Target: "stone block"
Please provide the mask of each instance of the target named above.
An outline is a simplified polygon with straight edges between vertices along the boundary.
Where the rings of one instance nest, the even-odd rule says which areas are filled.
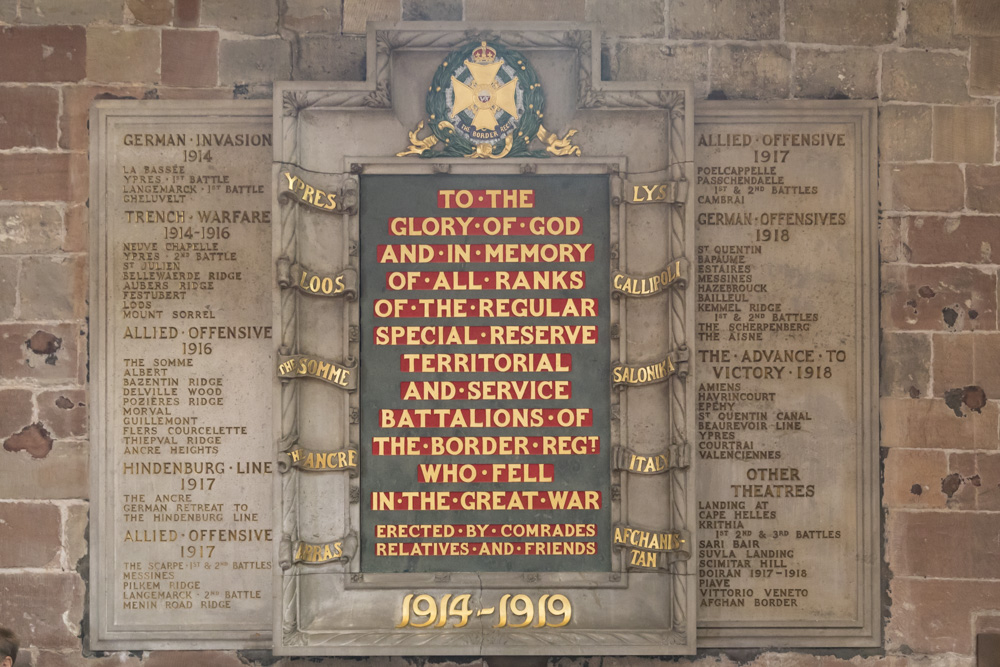
[[[0,464],[4,472],[4,498],[45,499],[85,499],[89,497],[89,444],[84,441],[57,441],[45,457],[35,458],[25,451],[9,451],[0,446]]]
[[[960,104],[970,101],[967,88],[968,72],[967,59],[964,55],[916,50],[887,51],[883,54],[882,69],[882,99],[886,101],[896,100],[948,104]]]
[[[161,42],[161,82],[166,85],[192,87],[213,87],[218,84],[219,54],[219,35],[217,31],[197,30],[167,29],[162,31]]]
[[[180,28],[189,28],[198,27],[200,23],[201,9],[201,0],[174,0],[174,15],[173,26]]]
[[[896,211],[956,211],[963,209],[964,199],[964,185],[962,171],[957,164],[925,164],[894,164],[883,170],[880,186],[883,210]]]
[[[929,335],[885,331],[881,341],[881,352],[880,395],[916,398],[930,395],[930,371],[928,363],[931,357],[931,341]]]
[[[84,593],[85,586],[78,574],[64,572],[36,573],[31,576],[25,576],[21,573],[0,572],[0,614],[19,637],[23,646],[43,646],[49,649],[75,649],[79,651],[82,647],[78,633],[83,613]]]
[[[402,17],[403,21],[420,20],[438,21],[449,20],[463,20],[463,5],[462,0],[402,0]]]
[[[959,449],[964,450],[998,450],[997,428],[1000,421],[1000,404],[989,400],[980,413],[970,412],[960,417],[941,399],[914,399],[884,398],[880,400],[881,412],[881,443],[886,447]]]
[[[79,178],[86,178],[86,156],[81,160],[68,153],[0,153],[0,173],[3,177],[0,181],[0,199],[18,201],[76,201],[85,196],[85,184],[80,188]],[[84,173],[71,174],[71,165],[82,169]]]
[[[173,99],[182,100],[200,100],[217,99],[230,100],[234,98],[234,93],[232,88],[193,88],[170,87],[157,90],[157,99],[169,100]]]
[[[965,581],[950,579],[929,579],[905,577],[898,574],[890,582],[890,594],[893,610],[905,610],[905,613],[893,613],[886,627],[886,648],[894,653],[905,645],[907,653],[922,654],[956,653],[962,655],[942,659],[956,666],[974,667],[972,660],[960,662],[962,656],[971,656],[974,652],[974,636],[971,631],[972,619],[978,612],[996,609],[996,600],[1000,598],[1000,581]],[[956,535],[953,542],[941,542],[934,545],[935,550],[947,552],[964,548],[966,536]],[[942,661],[932,658],[923,664],[929,666]],[[924,667],[918,662],[911,662],[914,667]],[[890,562],[894,562],[894,554],[890,553]],[[948,517],[958,513],[947,513]]]
[[[51,25],[58,24],[85,25],[98,22],[111,23],[121,23],[124,13],[123,0],[74,0],[70,3],[59,0],[20,0],[19,22],[26,25]]]
[[[982,331],[996,330],[996,311],[997,295],[995,274],[970,267],[885,265],[882,270],[882,326],[887,329],[937,331]]]
[[[985,399],[1000,399],[1000,379],[996,372],[1000,365],[1000,334],[979,333],[974,335],[933,334],[933,366],[934,396],[943,397],[952,390],[975,386],[980,388],[985,394]],[[963,407],[962,412],[970,411]]]
[[[905,223],[902,219],[895,217],[890,217],[879,220],[879,256],[882,263],[902,262],[907,256],[907,250],[904,246],[904,237]]]
[[[906,7],[907,21],[904,45],[908,47],[926,48],[959,49],[967,48],[969,41],[967,37],[955,34],[954,27],[954,4],[952,0],[909,0]]]
[[[732,44],[712,47],[712,78],[710,83],[711,89],[723,91],[729,99],[753,99],[786,98],[789,93],[789,77],[791,66],[791,55],[788,47],[781,45],[748,46]]]
[[[977,462],[978,483],[976,487],[976,505],[979,510],[1000,511],[1000,454],[979,452],[976,456]]]
[[[245,667],[246,663],[233,653],[229,653],[217,651],[157,651],[151,653],[148,659],[143,661],[142,667],[173,667],[177,665],[183,665],[187,667]]]
[[[874,45],[892,43],[897,22],[898,4],[896,0],[842,0],[818,3],[813,0],[785,0],[785,39],[789,42],[856,45]]]
[[[946,453],[940,450],[892,448],[884,460],[883,504],[888,508],[945,508],[947,497],[941,490],[941,481],[948,473],[948,459]]]
[[[166,25],[172,21],[174,13],[174,4],[173,0],[126,0],[126,6],[136,22],[148,25]]]
[[[977,454],[972,452],[948,453],[948,473],[940,479],[939,490],[947,499],[945,505],[947,509],[956,510],[976,510],[976,501],[977,487],[981,482],[977,469]]]
[[[53,504],[38,502],[0,502],[0,562],[6,567],[31,567],[35,568],[58,567],[62,545],[62,521],[59,507]]]
[[[88,312],[86,303],[89,286],[87,279],[87,263],[81,258],[58,256],[36,256],[24,259],[22,264],[20,286],[20,320],[65,320],[85,318]]]
[[[729,39],[752,40],[777,40],[780,33],[780,4],[778,0],[672,0],[669,4],[669,38],[674,39]],[[605,3],[613,6],[619,3]]]
[[[948,263],[993,264],[1000,263],[1000,216],[969,216],[953,217],[915,216],[905,219],[906,243],[909,249],[908,262],[914,264],[939,264]]]
[[[38,394],[37,399],[40,420],[55,438],[86,437],[88,420],[87,393],[85,389],[62,389],[51,391],[43,391]]]
[[[363,80],[365,76],[366,47],[364,38],[344,37],[334,37],[323,35],[303,35],[296,42],[298,52],[297,57],[293,59],[293,78],[297,80]]]
[[[882,105],[879,112],[879,153],[881,160],[886,162],[901,161],[913,161],[929,159],[931,155],[932,117],[931,107],[915,105],[890,105]]]
[[[1000,13],[997,6],[996,0],[956,0],[956,32],[962,34],[992,36],[1000,36]]]
[[[668,47],[660,45],[629,42],[618,42],[616,56],[613,62],[613,79],[621,81],[631,81],[688,82],[693,84],[696,98],[702,99],[708,96],[709,88],[709,54],[706,48],[679,45]]]
[[[152,28],[139,28],[131,29],[102,26],[92,26],[87,29],[87,58],[86,62],[88,79],[97,82],[130,82],[151,83],[159,80],[160,57],[160,31]]]
[[[20,264],[16,258],[0,257],[0,320],[12,320],[17,318],[17,289]]]
[[[969,87],[971,95],[1000,96],[1000,37],[977,37],[971,39],[970,56],[970,72]]]
[[[844,97],[855,99],[870,99],[878,97],[877,83],[878,53],[863,49],[851,49],[840,51],[831,51],[803,48],[798,48],[796,52],[794,75],[793,96],[801,98],[815,98],[826,99]]]
[[[966,169],[966,204],[969,209],[990,213],[1000,213],[1000,166],[978,165],[969,165]]]
[[[578,21],[586,20],[586,0],[548,0],[542,3],[535,0],[505,0],[501,2],[494,0],[465,0],[465,21],[498,20],[518,21],[537,20],[555,20]]]
[[[372,22],[397,21],[401,18],[401,7],[400,0],[344,0],[343,13],[343,34],[363,35],[367,34],[367,23]]]
[[[343,15],[341,2],[330,2],[326,0],[288,0],[282,18],[282,24],[284,28],[302,33],[317,32],[330,33],[334,34],[340,32]]]
[[[996,537],[1000,532],[1000,514],[969,512],[952,512],[928,511],[924,512],[896,512],[890,516],[887,549],[892,558],[893,571],[896,576],[915,576],[982,579],[1000,579],[1000,558],[996,558]]]
[[[204,26],[214,26],[227,31],[231,31],[251,35],[269,35],[278,33],[279,17],[279,3],[273,2],[262,2],[258,0],[210,0],[202,4],[200,12],[200,24]]]
[[[11,435],[17,432],[32,421],[34,408],[31,391],[27,389],[11,388],[0,388],[0,405],[4,406],[0,414],[0,441],[4,440]]]
[[[0,150],[19,147],[55,148],[58,130],[59,94],[56,89],[38,86],[0,88]]]
[[[223,41],[220,48],[219,69],[219,80],[224,85],[239,83],[267,83],[277,80],[286,80],[291,78],[291,44],[281,39],[255,39],[253,40]]]
[[[933,111],[933,159],[938,162],[951,162],[980,163],[993,162],[994,155],[996,119],[993,106],[966,107],[946,106],[934,106]]]
[[[587,20],[598,24],[604,37],[663,37],[665,33],[664,22],[664,3],[659,0],[631,0],[626,5],[614,0],[589,0],[586,4],[586,14]],[[675,5],[671,5],[672,12]]]
[[[80,151],[87,150],[89,146],[89,114],[92,101],[99,99],[143,99],[147,89],[139,86],[108,86],[75,85],[62,87],[62,111],[60,121],[60,148]]]
[[[74,651],[66,651],[62,652],[42,649],[38,651],[38,657],[33,667],[141,667],[139,656],[123,653],[110,653],[101,658],[91,657],[85,657]]]
[[[61,249],[64,237],[63,219],[57,206],[48,205],[11,204],[0,204],[0,255],[45,253]]]
[[[0,377],[7,379],[29,379],[45,383],[79,383],[81,374],[81,350],[86,350],[86,333],[83,328],[69,323],[45,324],[18,323],[14,324],[0,324]]]
[[[81,26],[19,26],[0,28],[0,60],[4,65],[0,70],[0,81],[31,82],[73,82],[82,80],[86,75],[86,64],[87,42],[86,29]]]
[[[88,552],[89,504],[84,502],[78,502],[67,506],[63,529],[64,538],[63,547],[66,558],[66,567],[70,570],[76,570],[80,560],[86,556]]]
[[[88,209],[86,205],[74,205],[67,208],[65,214],[65,235],[61,249],[66,252],[84,252],[89,249],[88,220]]]

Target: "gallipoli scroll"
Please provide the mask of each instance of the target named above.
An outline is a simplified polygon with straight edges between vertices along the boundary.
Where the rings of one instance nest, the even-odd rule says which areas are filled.
[[[618,91],[614,99],[545,98],[542,71],[557,78],[561,59],[576,59],[587,96],[606,95],[593,76],[594,34],[560,29],[525,34],[512,30],[473,36],[431,24],[375,32],[375,78],[364,85],[310,84],[275,91],[281,96],[274,257],[277,280],[275,438],[280,456],[280,569],[274,573],[283,613],[275,620],[276,652],[289,655],[690,653],[694,647],[694,590],[682,576],[692,551],[688,442],[695,394],[688,391],[694,300],[686,299],[693,242],[685,205],[687,90]],[[586,155],[586,144],[623,146],[624,127],[606,121],[621,107],[648,136],[645,150]],[[624,195],[631,166],[662,176],[645,207]],[[389,59],[393,78],[427,89],[426,99],[389,96]],[[431,45],[437,61],[408,56]],[[574,123],[554,132],[549,117]]]
[[[178,644],[188,647],[266,646],[270,643],[272,539],[270,400],[264,391],[269,370],[255,361],[269,357],[272,333],[268,277],[259,270],[268,260],[271,231],[270,187],[271,126],[269,109],[256,104],[233,105],[101,102],[92,113],[92,210],[91,379],[96,410],[92,419],[94,491],[92,516],[91,648],[154,648]]]

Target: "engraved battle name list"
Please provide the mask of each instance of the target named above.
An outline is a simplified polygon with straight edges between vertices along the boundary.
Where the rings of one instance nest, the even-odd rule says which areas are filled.
[[[114,639],[117,631],[156,640],[181,630],[197,639],[216,629],[217,637],[266,638],[271,602],[270,400],[264,391],[270,371],[271,307],[267,295],[270,236],[270,128],[267,116],[228,118],[113,117],[110,112],[101,137],[103,156],[97,241],[99,304],[104,308],[92,359],[101,400],[100,472],[104,477],[99,521],[101,584],[96,596],[105,638]]]

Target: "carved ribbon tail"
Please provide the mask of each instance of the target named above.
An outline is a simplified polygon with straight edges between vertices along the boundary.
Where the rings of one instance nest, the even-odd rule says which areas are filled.
[[[577,130],[569,130],[565,136],[560,139],[557,134],[547,131],[544,127],[540,125],[536,136],[541,141],[546,144],[546,151],[557,156],[565,156],[570,155],[581,156],[581,149],[571,143],[570,138],[577,133]]]
[[[418,138],[419,132],[424,128],[424,121],[420,121],[414,131],[408,133],[408,135],[411,145],[405,150],[396,154],[398,158],[410,155],[421,155],[438,143],[437,137],[432,134],[423,139]]]

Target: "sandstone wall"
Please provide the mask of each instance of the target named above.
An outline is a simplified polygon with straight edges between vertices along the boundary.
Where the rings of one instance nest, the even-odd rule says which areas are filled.
[[[1000,259],[1000,164],[997,153],[997,103],[1000,98],[1000,4],[995,0],[125,0],[1,0],[0,5],[0,623],[14,626],[27,645],[18,664],[43,667],[273,664],[269,654],[157,653],[94,656],[84,651],[88,503],[87,286],[88,109],[93,98],[182,99],[270,98],[272,80],[358,79],[364,75],[364,29],[367,20],[565,20],[597,22],[605,33],[603,68],[608,78],[692,81],[699,98],[760,99],[879,99],[882,374],[881,392],[887,608],[884,651],[710,653],[692,661],[698,665],[918,667],[975,665],[977,633],[1000,633],[1000,335],[998,331],[997,270]],[[602,664],[654,664],[655,660],[604,659]],[[560,660],[559,665],[587,665],[591,660]]]

